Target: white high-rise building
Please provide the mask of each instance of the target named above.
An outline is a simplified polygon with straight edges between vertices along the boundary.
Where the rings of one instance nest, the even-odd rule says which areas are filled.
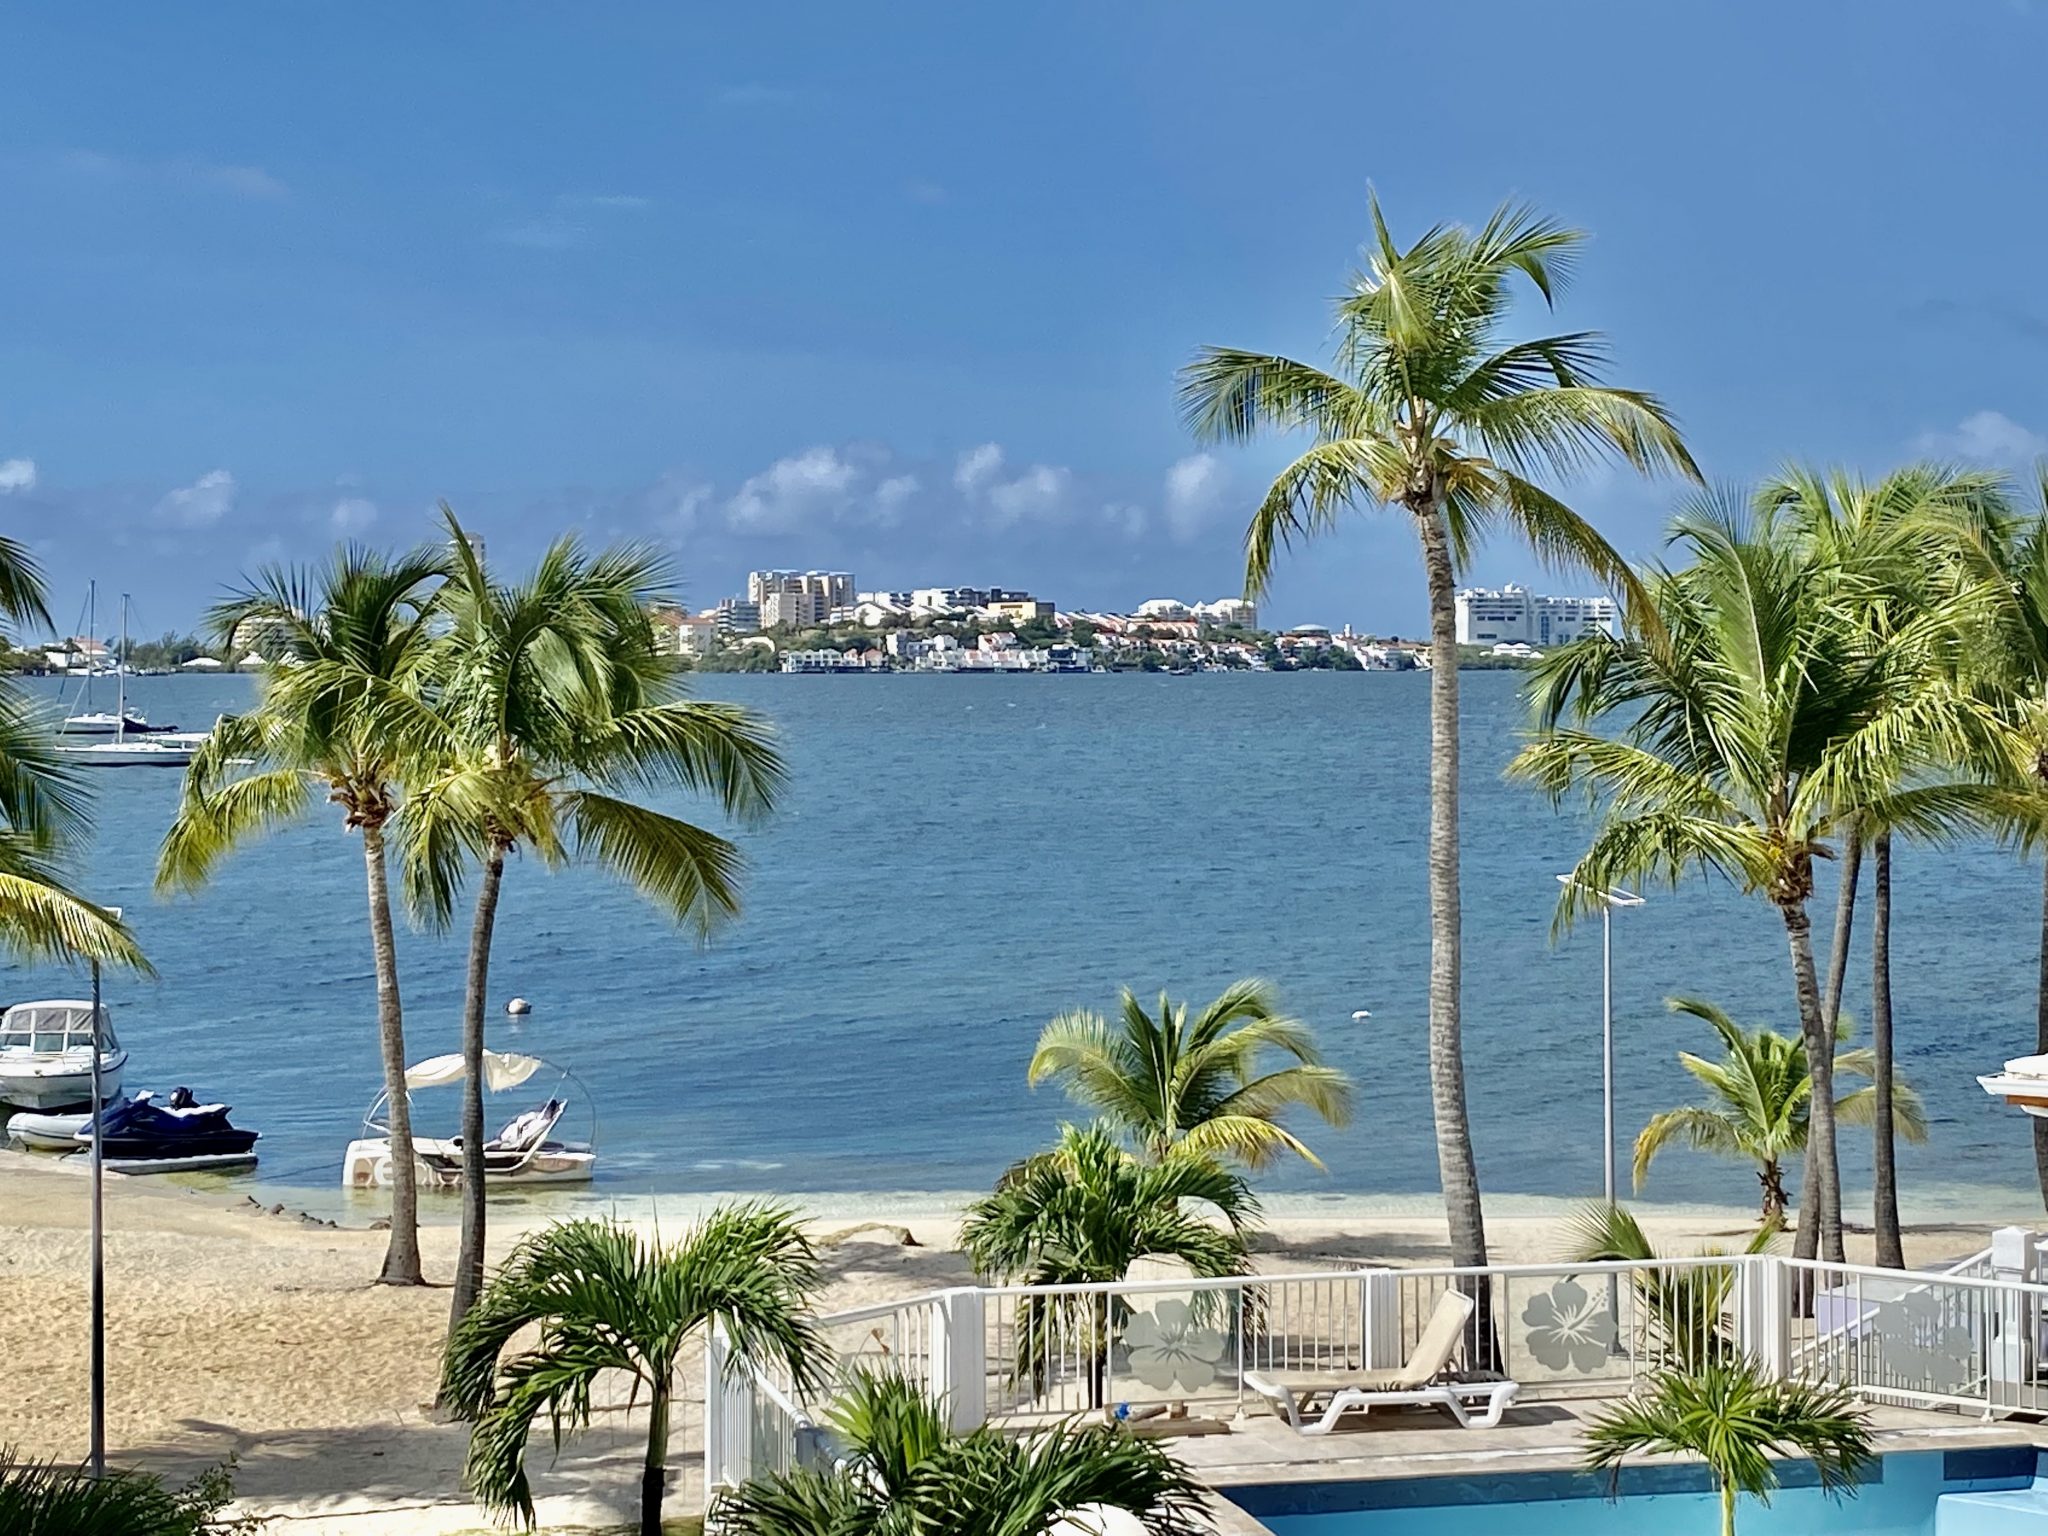
[[[753,571],[748,578],[748,601],[759,605],[761,625],[766,628],[815,626],[826,622],[834,609],[851,606],[855,600],[854,576],[847,572],[787,571]]]
[[[1620,611],[1613,599],[1604,596],[1557,597],[1534,594],[1524,587],[1511,583],[1499,589],[1466,588],[1455,595],[1457,643],[1468,645],[1525,644],[1540,647],[1562,645],[1592,633],[1619,634]]]

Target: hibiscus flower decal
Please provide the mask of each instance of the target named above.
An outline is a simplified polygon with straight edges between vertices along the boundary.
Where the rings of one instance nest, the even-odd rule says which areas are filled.
[[[1616,1338],[1615,1323],[1604,1296],[1595,1297],[1573,1279],[1565,1278],[1530,1298],[1522,1314],[1529,1349],[1543,1366],[1555,1371],[1571,1370],[1587,1375],[1604,1367]]]
[[[1156,1390],[1191,1392],[1212,1385],[1229,1347],[1225,1332],[1203,1320],[1185,1299],[1168,1298],[1130,1316],[1123,1333],[1130,1369],[1143,1384]],[[1204,1310],[1212,1312],[1220,1310],[1212,1303]]]

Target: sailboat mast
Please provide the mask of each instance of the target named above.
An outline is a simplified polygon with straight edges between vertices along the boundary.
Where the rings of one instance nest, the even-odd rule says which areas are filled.
[[[120,623],[120,639],[116,657],[117,693],[116,728],[115,739],[117,743],[124,741],[126,720],[125,699],[126,656],[127,648],[128,593],[121,596]]]
[[[94,650],[98,643],[96,631],[96,580],[89,580],[85,693],[84,691],[84,713],[90,715],[93,711],[94,690],[93,686],[94,668],[96,661]]]

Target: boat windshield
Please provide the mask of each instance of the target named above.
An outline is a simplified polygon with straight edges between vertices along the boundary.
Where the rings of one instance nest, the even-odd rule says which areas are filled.
[[[40,1055],[89,1052],[92,1040],[92,1005],[87,1002],[58,1001],[21,1004],[8,1009],[0,1019],[0,1050],[27,1051]],[[103,1048],[111,1050],[117,1047],[109,1013],[101,1007],[101,1039]]]

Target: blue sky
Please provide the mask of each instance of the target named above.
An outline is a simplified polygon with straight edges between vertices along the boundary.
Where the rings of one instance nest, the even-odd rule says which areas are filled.
[[[1075,607],[1235,591],[1243,519],[1282,448],[1200,454],[1175,421],[1173,370],[1205,341],[1322,355],[1333,294],[1363,233],[1369,181],[1401,234],[1525,196],[1595,235],[1557,324],[1611,332],[1618,380],[1662,392],[1715,478],[1746,478],[1790,456],[1878,468],[1926,451],[2017,464],[2048,447],[2048,304],[2036,292],[2048,221],[2040,174],[2044,16],[2013,0],[1927,5],[1089,4],[284,6],[213,0],[206,6],[11,6],[0,64],[0,524],[36,545],[66,619],[89,577],[135,592],[142,627],[184,626],[235,571],[271,558],[315,559],[341,535],[409,543],[444,495],[514,564],[563,527],[670,543],[688,598],[709,603],[756,565],[852,566],[863,585],[1021,584]],[[1287,560],[1268,615],[1413,632],[1422,620],[1421,580],[1406,528],[1387,516]],[[1654,554],[1674,491],[1608,475],[1572,494],[1625,551]],[[1529,578],[1528,562],[1501,548],[1474,575]]]

